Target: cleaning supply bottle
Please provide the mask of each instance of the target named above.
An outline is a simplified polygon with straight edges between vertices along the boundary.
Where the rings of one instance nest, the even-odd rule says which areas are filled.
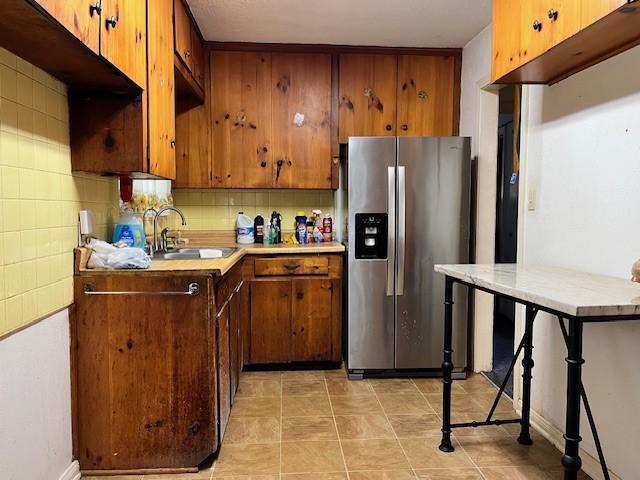
[[[242,244],[254,244],[254,228],[252,219],[248,216],[244,214],[245,213],[241,211],[238,213],[236,225],[237,229],[237,243]]]
[[[264,233],[264,218],[259,213],[254,220],[254,243],[263,243]]]
[[[282,219],[281,214],[276,211],[272,211],[271,222],[272,232],[271,243],[278,244],[282,243],[281,232],[281,221]]]
[[[332,218],[330,214],[326,214],[323,221],[323,235],[326,243],[327,242],[331,242],[333,239],[333,223]]]
[[[113,232],[112,240],[113,244],[122,241],[129,247],[145,248],[145,236],[142,222],[136,217],[131,209],[126,209],[120,217]]]
[[[307,218],[304,211],[298,211],[295,218],[296,224],[296,237],[299,243],[303,245],[307,243],[307,229],[306,225],[307,221]]]

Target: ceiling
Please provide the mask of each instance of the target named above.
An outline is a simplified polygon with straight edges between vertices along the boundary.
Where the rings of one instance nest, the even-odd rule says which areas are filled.
[[[211,41],[285,43],[418,47],[462,47],[491,22],[491,0],[249,0],[187,0],[205,39]]]

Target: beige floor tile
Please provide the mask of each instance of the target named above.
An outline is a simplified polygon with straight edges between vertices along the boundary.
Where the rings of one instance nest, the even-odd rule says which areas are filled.
[[[288,371],[283,371],[282,376],[283,380],[288,379],[297,379],[320,378],[324,378],[325,372],[324,370],[292,370]]]
[[[465,451],[478,467],[520,466],[537,465],[537,459],[536,450],[530,446],[524,446],[517,443],[515,439],[511,438],[464,437],[457,437]],[[559,455],[556,460],[559,461]]]
[[[158,474],[144,475],[140,477],[126,477],[129,478],[133,478],[143,480],[208,480],[212,477],[213,469],[208,469],[206,470],[201,470],[196,473],[172,474]],[[117,477],[99,477],[103,480],[109,480],[113,478],[119,478]],[[84,479],[87,477],[81,477]]]
[[[452,393],[451,403],[452,405],[452,413],[478,413],[485,416],[485,418],[489,410],[488,408],[484,408],[473,400],[474,395],[468,394]],[[442,414],[442,394],[424,394],[424,396],[437,414]]]
[[[237,397],[279,397],[281,394],[282,384],[280,379],[264,379],[260,378],[252,379],[243,379],[240,381],[237,393]]]
[[[550,478],[547,473],[535,466],[517,466],[515,467],[498,467],[482,468],[481,470],[486,480],[549,480]]]
[[[127,475],[105,476],[86,476],[82,475],[82,480],[141,480],[143,476],[139,475]]]
[[[375,439],[377,440],[342,440],[342,446],[345,460],[348,471],[375,470],[387,470],[406,469],[410,468],[409,464],[397,440]]]
[[[338,440],[333,417],[329,416],[302,416],[300,417],[283,417],[282,422],[282,441],[306,441],[329,440]]]
[[[427,438],[417,438],[400,439],[400,442],[410,462],[412,468],[417,469],[442,468],[454,469],[461,468],[470,468],[475,467],[462,448],[458,447],[451,453],[444,453],[439,450],[440,438],[436,437],[429,437]]]
[[[326,394],[327,392],[324,376],[319,377],[315,376],[308,377],[297,377],[289,378],[283,377],[282,394],[284,396],[305,396]]]
[[[389,420],[397,437],[400,438],[410,438],[439,437],[441,433],[442,422],[436,414],[420,414],[406,415],[388,415]]]
[[[382,439],[387,438],[391,439],[395,438],[394,431],[384,415],[354,415],[350,416],[336,416],[335,419],[339,435],[341,440],[366,439]]]
[[[382,471],[369,471],[349,472],[350,480],[414,480],[416,478],[411,470],[384,470]]]
[[[255,417],[281,417],[281,398],[273,397],[239,397],[235,399],[232,409],[232,417],[244,417],[248,416]]]
[[[324,374],[325,378],[329,379],[330,378],[340,378],[347,379],[348,377],[347,371],[343,368],[345,367],[341,367],[339,368],[324,370]]]
[[[471,394],[473,401],[481,407],[488,413],[493,405],[497,392],[496,391],[489,393],[473,393]],[[513,401],[502,395],[499,401],[495,413],[502,414],[516,415],[513,405]]]
[[[282,475],[281,479],[284,480],[347,480],[347,474],[344,472],[335,472],[333,473],[311,473],[289,474]]]
[[[280,417],[245,417],[234,415],[230,420],[224,438],[224,443],[232,444],[251,443],[268,443],[280,441]]]
[[[427,394],[442,393],[443,387],[443,382],[441,378],[422,378],[413,380],[419,390],[423,393]],[[466,393],[459,382],[455,381],[452,384],[452,392],[457,393]]]
[[[378,394],[378,398],[385,412],[386,413],[391,415],[396,414],[420,414],[435,413],[431,405],[427,402],[422,394],[419,393],[415,394]]]
[[[315,416],[332,415],[331,406],[329,402],[329,397],[326,395],[321,395],[301,397],[282,397],[282,413],[283,417],[294,416]]]
[[[282,473],[312,473],[335,472],[345,471],[339,441],[299,441],[297,442],[282,442]]]
[[[335,396],[358,395],[373,395],[374,391],[370,383],[366,380],[354,381],[343,378],[336,378],[328,377],[326,380],[327,387],[329,395]]]
[[[214,475],[214,480],[279,480],[281,476],[277,474],[271,475],[223,475],[219,476]]]
[[[232,474],[237,475],[253,475],[276,474],[280,472],[280,445],[276,443],[264,444],[250,444],[236,445],[223,443],[218,459],[215,465],[214,478]]]
[[[503,426],[493,426],[484,426],[475,428],[471,427],[463,428],[457,428],[453,430],[454,435],[461,437],[466,436],[489,437],[513,437]],[[475,421],[483,421],[487,417],[478,413],[454,413],[452,415],[452,422],[457,423],[461,423]],[[497,415],[497,419],[501,417],[501,415]]]
[[[391,394],[414,393],[418,393],[418,389],[411,379],[373,379],[369,381],[377,394]]]
[[[349,396],[331,396],[330,399],[334,414],[337,415],[354,415],[377,414],[383,414],[382,408],[376,396],[366,395],[351,395]]]
[[[559,464],[552,467],[544,467],[543,469],[549,476],[550,480],[563,480],[564,476],[564,468]],[[582,471],[578,472],[578,480],[592,480],[591,477]]]
[[[475,468],[457,468],[453,469],[424,469],[415,471],[418,479],[423,480],[484,480],[479,470]]]
[[[481,374],[476,374],[472,373],[464,380],[454,381],[454,385],[457,385],[463,389],[467,393],[491,393],[496,394],[498,390],[494,385]]]
[[[243,371],[241,375],[242,379],[246,379],[250,380],[261,379],[273,380],[280,379],[284,371]]]

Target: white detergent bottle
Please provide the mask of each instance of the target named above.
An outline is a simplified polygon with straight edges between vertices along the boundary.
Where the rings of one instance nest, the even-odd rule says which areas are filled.
[[[254,226],[253,221],[250,216],[245,215],[242,211],[238,213],[236,225],[237,229],[237,243],[242,244],[254,244]]]

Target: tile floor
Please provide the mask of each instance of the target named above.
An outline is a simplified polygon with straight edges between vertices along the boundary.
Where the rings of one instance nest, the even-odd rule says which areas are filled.
[[[210,468],[194,474],[145,476],[143,480],[202,480],[206,479],[249,480],[546,480],[561,479],[560,452],[539,435],[534,434],[534,445],[528,448],[515,442],[519,426],[456,430],[454,435],[457,448],[453,455],[439,452],[440,429],[441,381],[436,379],[396,379],[349,381],[342,370],[327,371],[249,372],[243,374],[229,424],[218,459]],[[483,418],[489,409],[496,390],[483,376],[473,375],[467,380],[454,383],[454,422]],[[500,402],[497,412],[506,417],[514,415],[510,401]],[[141,480],[140,476],[119,476],[106,480]],[[93,480],[99,477],[83,477]]]

